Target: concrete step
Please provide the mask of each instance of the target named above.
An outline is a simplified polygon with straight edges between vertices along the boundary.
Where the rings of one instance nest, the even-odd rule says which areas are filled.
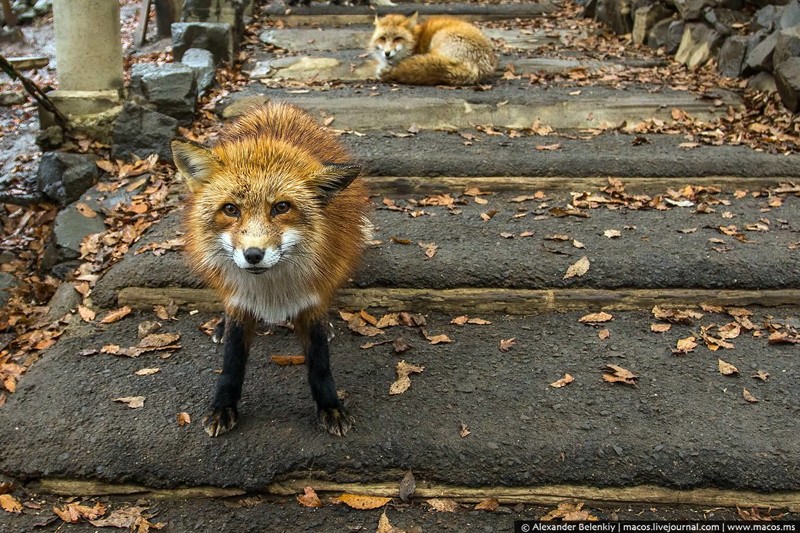
[[[381,196],[374,199],[378,207],[373,216],[378,242],[366,252],[362,267],[354,277],[350,303],[379,305],[374,289],[385,298],[382,306],[449,310],[481,304],[500,297],[498,311],[523,314],[545,309],[585,307],[595,305],[647,308],[676,290],[676,300],[683,302],[692,291],[745,291],[726,295],[728,305],[739,299],[744,303],[781,304],[796,297],[800,284],[800,259],[798,255],[800,202],[797,196],[782,194],[781,207],[769,207],[770,198],[736,198],[729,194],[712,195],[705,200],[714,213],[698,214],[698,201],[670,200],[686,206],[663,209],[583,209],[574,216],[559,217],[558,209],[569,205],[569,195],[552,195],[540,201],[513,202],[513,192],[482,196],[483,206],[468,196],[450,196],[466,205],[454,204],[455,213],[446,207],[413,205],[401,198],[391,199],[400,210],[386,210]],[[129,287],[124,304],[153,305],[152,295],[141,288],[157,289],[156,297],[203,304],[214,297],[162,291],[165,287],[198,289],[201,283],[192,275],[180,253],[168,251],[159,258],[150,253],[130,254],[106,272],[95,288],[92,298],[101,307],[115,307],[122,291]],[[181,232],[178,212],[156,225],[142,243],[172,240]],[[584,276],[564,279],[568,268],[585,255],[591,264]],[[438,247],[432,259],[427,258],[422,245],[434,242]],[[475,289],[466,294],[437,292],[450,289]],[[591,201],[616,201],[607,195],[596,194]],[[609,230],[618,230],[620,237],[610,238],[604,234]],[[565,241],[547,240],[554,235],[564,235]],[[571,240],[582,242],[584,248],[576,248]],[[480,216],[495,212],[488,222]]]
[[[432,4],[404,3],[394,6],[344,6],[313,3],[309,6],[293,6],[288,8],[284,5],[275,3],[262,10],[262,14],[266,16],[266,20],[279,21],[285,26],[291,27],[308,25],[321,26],[345,26],[355,24],[371,24],[376,15],[382,15],[392,13],[400,13],[409,15],[417,11],[421,16],[438,15],[451,15],[470,21],[512,20],[518,18],[531,18],[556,11],[556,5],[546,1],[535,1],[535,2],[490,4],[474,3],[436,3]]]
[[[800,483],[800,441],[795,437],[800,397],[800,361],[793,346],[768,344],[764,321],[797,325],[798,307],[756,311],[750,320],[763,330],[760,338],[743,329],[732,348],[712,352],[702,343],[686,356],[673,355],[677,340],[698,335],[702,327],[731,323],[733,316],[712,312],[658,335],[649,328],[656,321],[650,312],[614,312],[613,320],[595,328],[578,322],[583,313],[549,313],[530,318],[477,314],[491,325],[451,325],[452,315],[429,315],[425,326],[430,335],[446,334],[453,342],[431,345],[417,328],[397,326],[372,339],[351,333],[342,319],[332,318],[335,336],[331,346],[336,384],[349,396],[357,426],[344,438],[335,438],[318,430],[303,367],[278,367],[268,356],[299,352],[294,338],[282,327],[255,339],[241,406],[241,425],[220,439],[209,439],[200,426],[221,361],[219,350],[199,328],[212,315],[180,313],[177,320],[163,323],[163,332],[180,333],[180,349],[170,353],[150,352],[136,358],[83,354],[110,344],[136,346],[139,322],[156,319],[152,313],[134,314],[112,325],[77,325],[30,369],[0,413],[1,471],[23,481],[58,478],[124,484],[162,489],[207,486],[246,490],[295,490],[304,483],[322,489],[320,482],[396,485],[405,470],[413,471],[419,484],[471,489],[503,488],[521,495],[579,485],[572,495],[587,495],[581,487],[636,488],[645,485],[678,490],[713,488],[770,493],[797,508]],[[388,395],[400,359],[425,367],[404,394]],[[610,363],[637,374],[636,386],[604,382],[601,371]],[[414,348],[396,355],[391,343],[363,349],[365,342],[402,338]],[[144,395],[144,407],[133,410],[113,398]],[[739,368],[738,375],[723,376],[718,369],[719,357]],[[549,386],[569,372],[575,381],[562,389]],[[182,428],[175,421],[178,412],[189,413],[192,424]],[[159,368],[160,372],[143,377],[134,373],[143,368]],[[513,338],[516,342],[504,353],[498,343]],[[767,382],[750,377],[759,371],[770,373]],[[742,397],[745,388],[759,402],[751,404]],[[598,329],[608,329],[610,337],[601,340]]]
[[[630,128],[649,120],[659,120],[671,125],[673,109],[679,109],[696,120],[712,121],[727,114],[729,106],[741,109],[741,97],[721,90],[716,104],[689,92],[641,88],[622,91],[601,87],[568,88],[531,86],[517,79],[514,83],[497,84],[492,90],[483,92],[466,89],[445,90],[429,87],[392,87],[383,85],[372,87],[339,87],[324,91],[314,90],[273,89],[251,85],[249,90],[238,93],[237,98],[251,97],[255,94],[277,101],[286,101],[305,108],[315,115],[333,117],[331,128],[361,132],[380,130],[404,133],[413,125],[420,130],[447,130],[472,129],[477,125],[524,130],[536,124],[556,130],[613,129],[623,126]]]

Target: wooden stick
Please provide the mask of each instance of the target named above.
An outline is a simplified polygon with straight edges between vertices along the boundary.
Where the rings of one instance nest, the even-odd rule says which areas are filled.
[[[41,89],[32,81],[18,72],[16,68],[3,56],[0,53],[0,68],[13,79],[20,81],[27,92],[45,109],[53,114],[59,126],[66,129],[68,121],[67,117],[58,109]]]
[[[138,23],[134,40],[134,47],[139,48],[144,44],[146,38],[151,0],[142,0],[142,4],[140,10],[140,19]]]

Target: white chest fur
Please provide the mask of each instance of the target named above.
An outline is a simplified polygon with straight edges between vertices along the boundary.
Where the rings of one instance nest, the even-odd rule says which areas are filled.
[[[225,276],[227,281],[233,288],[233,292],[226,303],[232,307],[250,312],[258,318],[269,323],[275,323],[296,317],[301,311],[319,305],[321,300],[318,295],[308,290],[307,284],[297,272],[292,272],[292,267],[284,268],[277,266],[262,274],[254,275],[236,267],[226,269]]]

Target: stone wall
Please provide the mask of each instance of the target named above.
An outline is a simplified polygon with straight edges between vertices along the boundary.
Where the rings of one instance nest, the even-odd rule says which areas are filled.
[[[657,48],[662,47],[678,61],[691,69],[697,69],[712,60],[723,76],[751,78],[751,85],[761,90],[776,90],[780,93],[785,106],[794,113],[800,110],[800,0],[584,0],[584,14],[606,24],[617,34],[630,34],[634,43]]]

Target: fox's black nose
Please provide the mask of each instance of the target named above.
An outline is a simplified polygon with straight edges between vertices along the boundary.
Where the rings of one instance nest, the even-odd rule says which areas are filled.
[[[264,255],[264,251],[258,248],[252,247],[245,250],[243,254],[246,261],[251,264],[255,265],[262,261]]]
[[[389,58],[391,55],[391,51],[389,50],[385,50],[384,52],[386,57]]]

